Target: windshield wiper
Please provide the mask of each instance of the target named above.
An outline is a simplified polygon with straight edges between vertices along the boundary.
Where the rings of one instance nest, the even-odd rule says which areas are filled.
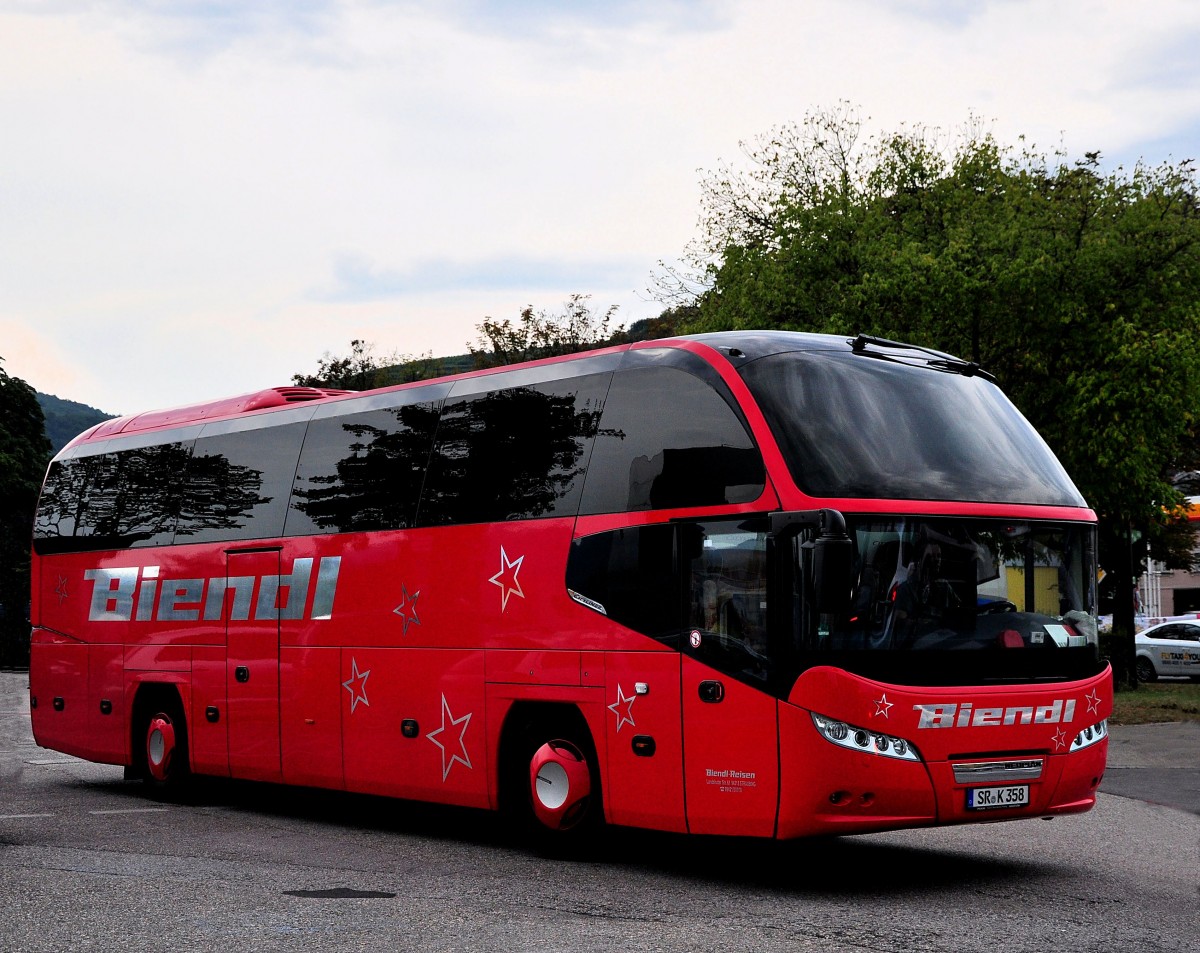
[[[869,345],[886,348],[913,351],[926,355],[933,359],[926,362],[930,366],[967,377],[978,376],[995,384],[994,376],[983,370],[979,364],[962,360],[945,353],[921,346],[891,340],[863,334],[859,334],[856,338],[848,341],[854,353],[863,355]],[[889,355],[874,354],[870,355],[887,359]]]

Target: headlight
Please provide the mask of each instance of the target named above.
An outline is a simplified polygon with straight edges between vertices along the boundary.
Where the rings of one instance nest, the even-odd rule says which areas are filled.
[[[912,744],[904,739],[877,732],[873,732],[813,712],[811,717],[816,730],[827,740],[836,745],[853,750],[908,761],[921,761],[920,755]]]
[[[1107,737],[1107,721],[1104,720],[1096,724],[1085,728],[1074,738],[1070,747],[1071,752],[1077,751],[1092,746]]]

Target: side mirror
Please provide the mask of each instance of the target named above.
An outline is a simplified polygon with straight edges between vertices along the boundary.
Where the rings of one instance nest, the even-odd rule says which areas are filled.
[[[828,532],[824,526],[820,534],[811,544],[813,552],[813,589],[819,613],[835,613],[849,610],[851,603],[851,579],[854,552],[852,542],[846,533],[843,520],[839,532]]]
[[[846,530],[845,519],[839,511],[831,509],[809,511],[779,512],[770,514],[770,531],[779,544],[809,530],[816,530],[815,538],[801,545],[811,553],[813,592],[817,610],[823,613],[835,613],[850,609],[854,548]]]

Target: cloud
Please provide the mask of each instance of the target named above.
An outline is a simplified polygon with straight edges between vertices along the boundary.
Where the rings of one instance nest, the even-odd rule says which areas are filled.
[[[559,36],[568,31],[586,30],[601,33],[626,35],[632,30],[703,32],[730,21],[727,5],[707,0],[575,0],[569,3],[556,0],[454,0],[436,6],[466,30],[494,35],[507,35],[517,37],[540,37]]]
[[[310,292],[312,300],[331,302],[362,302],[441,292],[468,292],[491,289],[502,292],[573,288],[581,293],[633,284],[636,278],[644,280],[644,262],[637,260],[599,259],[580,261],[510,255],[470,261],[432,259],[416,262],[404,269],[376,267],[365,255],[341,254],[333,261],[333,286]]]
[[[745,164],[739,143],[842,101],[861,107],[868,134],[921,125],[952,133],[976,115],[1000,141],[1099,152],[1115,161],[1195,156],[1200,142],[1200,75],[1191,68],[1192,50],[1200,46],[1200,5],[1182,0],[960,0],[212,0],[0,0],[0,248],[0,351],[10,372],[97,407],[130,411],[277,385],[355,337],[406,352],[459,353],[484,316],[516,316],[524,305],[551,309],[578,292],[630,322],[662,310],[644,293],[658,261],[678,258],[697,235],[703,171]]]
[[[994,8],[1003,4],[1018,5],[1021,0],[991,0],[985,3],[978,0],[874,0],[876,5],[887,8],[888,12],[915,20],[941,26],[947,26],[959,30],[966,29]]]

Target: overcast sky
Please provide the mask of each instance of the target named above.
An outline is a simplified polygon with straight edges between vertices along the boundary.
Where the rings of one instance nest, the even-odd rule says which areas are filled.
[[[0,356],[5,370],[40,390],[121,415],[283,385],[358,338],[374,343],[377,354],[463,354],[484,317],[516,318],[524,304],[554,312],[575,292],[628,324],[663,310],[648,292],[659,261],[676,261],[697,232],[702,174],[740,159],[739,144],[818,109],[852,103],[874,133],[922,125],[954,131],[976,115],[1006,145],[1023,136],[1048,152],[1061,145],[1073,160],[1098,149],[1108,165],[1200,159],[1200,4],[1189,0],[674,0],[73,0],[0,0]]]

